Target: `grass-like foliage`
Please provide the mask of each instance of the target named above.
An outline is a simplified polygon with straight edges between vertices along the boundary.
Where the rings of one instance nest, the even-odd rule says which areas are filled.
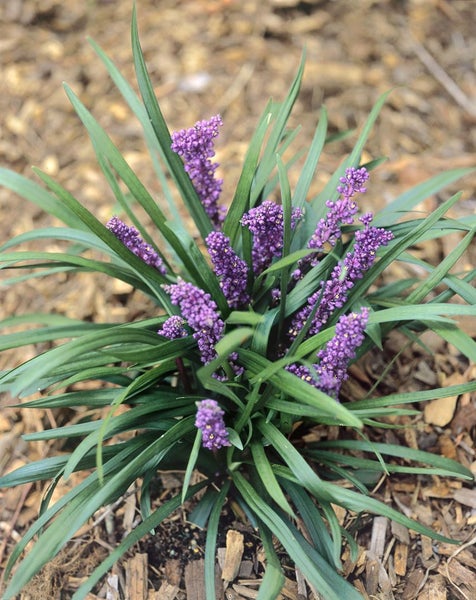
[[[476,314],[475,271],[457,274],[451,269],[474,238],[476,218],[449,219],[445,215],[460,197],[450,197],[428,216],[409,217],[417,204],[467,173],[463,168],[443,173],[405,193],[376,214],[360,210],[371,170],[382,161],[361,165],[362,149],[386,97],[377,101],[351,152],[319,195],[310,198],[309,190],[324,145],[329,141],[324,107],[309,149],[291,152],[298,133],[286,125],[301,84],[303,63],[283,103],[268,103],[252,137],[233,199],[226,210],[220,203],[221,180],[217,179],[212,146],[222,124],[219,115],[171,136],[155,97],[140,47],[134,13],[132,27],[133,52],[141,100],[96,43],[93,48],[143,128],[153,165],[163,189],[159,198],[152,197],[96,120],[66,85],[66,93],[89,134],[102,171],[115,196],[119,213],[104,224],[47,174],[35,169],[44,186],[6,170],[0,170],[0,182],[65,224],[25,233],[2,245],[0,259],[3,270],[19,270],[9,283],[63,271],[99,272],[132,285],[155,301],[158,309],[148,319],[127,323],[86,323],[57,314],[18,315],[2,321],[1,350],[48,342],[50,349],[0,375],[0,390],[22,398],[43,390],[43,398],[22,402],[31,409],[88,407],[89,420],[27,436],[30,441],[68,438],[72,452],[31,463],[0,478],[0,487],[50,479],[39,516],[12,552],[7,571],[10,578],[4,599],[13,598],[99,508],[120,498],[134,482],[140,482],[142,521],[76,591],[74,599],[84,598],[118,559],[188,499],[198,495],[191,518],[207,530],[205,557],[207,598],[215,599],[215,556],[220,514],[229,498],[238,503],[263,542],[267,565],[258,596],[260,600],[275,598],[285,581],[278,555],[280,545],[316,592],[328,600],[359,599],[361,594],[341,576],[343,543],[357,550],[351,534],[342,528],[333,508],[382,515],[436,540],[447,539],[372,496],[372,487],[383,474],[416,473],[471,479],[471,473],[456,462],[423,451],[371,442],[371,428],[389,426],[388,418],[415,413],[403,405],[475,390],[476,383],[385,397],[373,391],[364,399],[343,402],[339,395],[349,364],[371,349],[379,349],[388,333],[396,328],[413,342],[430,329],[475,362],[476,343],[458,327],[453,317]],[[416,243],[459,231],[462,242],[435,267],[411,255]],[[158,470],[184,470],[183,491],[156,508],[152,490]],[[381,285],[381,273],[396,261],[418,264],[425,277]],[[84,471],[83,481],[54,504],[50,502],[56,484],[76,471]],[[57,252],[17,249],[20,245],[48,239],[62,241]],[[323,442],[302,444],[303,433],[320,426]],[[303,167],[292,190],[287,173],[299,158]],[[328,426],[339,426],[340,436],[325,441]],[[204,476],[200,484],[190,485],[194,469]],[[196,231],[187,231],[180,218],[195,222]]]

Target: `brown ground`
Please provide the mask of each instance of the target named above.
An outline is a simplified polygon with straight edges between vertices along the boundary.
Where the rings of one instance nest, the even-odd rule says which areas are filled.
[[[321,103],[328,107],[332,132],[359,126],[382,91],[395,87],[367,146],[365,160],[385,154],[390,160],[374,174],[367,197],[371,208],[382,205],[401,191],[447,168],[475,165],[476,153],[475,1],[471,0],[305,0],[137,0],[141,40],[162,109],[172,130],[220,112],[225,122],[217,149],[227,197],[231,195],[246,144],[269,95],[282,100],[296,70],[304,45],[308,58],[302,91],[293,120],[302,124],[303,141],[311,137]],[[112,136],[146,185],[158,193],[142,144],[139,126],[129,115],[86,40],[88,35],[100,44],[131,81],[133,74],[129,38],[131,0],[8,0],[0,4],[0,54],[2,90],[0,97],[0,165],[28,175],[32,164],[49,172],[104,220],[111,215],[111,197],[99,173],[87,138],[60,85],[66,80]],[[369,520],[358,540],[362,547],[360,563],[348,566],[347,573],[363,593],[377,599],[468,599],[476,597],[475,493],[455,482],[407,479],[385,481],[378,493],[415,517],[466,543],[463,548],[432,546],[428,540],[389,528],[376,543],[382,525],[377,519]],[[167,598],[201,598],[195,582],[204,535],[185,524],[186,513],[179,514],[158,535],[136,549],[107,584],[110,597],[120,588],[125,598]],[[100,321],[132,319],[153,309],[137,295],[126,306],[120,301],[122,290],[101,279],[65,277],[1,291],[0,317],[31,311],[59,311],[72,316]],[[77,546],[71,547],[32,584],[29,598],[69,598],[79,579],[133,524],[136,497],[132,494],[111,516],[99,521],[80,533]],[[442,418],[442,408],[433,406],[404,439],[408,445],[422,445],[474,467],[475,398],[463,397]],[[452,349],[436,344],[434,359],[410,354],[388,376],[385,384],[395,391],[467,381],[476,374]],[[24,445],[19,435],[51,426],[61,415],[5,409],[0,417],[0,472],[55,452],[45,444]],[[0,564],[4,564],[14,542],[34,516],[42,491],[36,486],[0,492]],[[49,221],[37,208],[0,189],[0,241]],[[259,550],[252,531],[246,530],[244,566],[251,570],[237,577],[226,599],[255,597],[249,580],[260,576]],[[332,147],[324,156],[315,182],[316,190],[327,180],[342,153],[352,146],[347,142]],[[383,357],[374,357],[358,371],[347,393],[358,393],[358,379],[375,377],[375,363]],[[424,256],[436,261],[454,245],[455,239],[426,245]],[[467,193],[454,214],[468,214],[475,210],[474,196]],[[474,191],[475,175],[452,189]],[[24,354],[0,359],[0,367],[25,358]],[[296,588],[290,586],[287,598],[298,598]],[[430,211],[438,199],[430,199],[423,208]],[[474,321],[464,326],[476,336]],[[228,527],[240,528],[230,515]],[[233,545],[224,535],[219,545]],[[178,485],[165,479],[164,489]],[[475,265],[474,253],[465,260]],[[96,593],[105,598],[106,586]]]

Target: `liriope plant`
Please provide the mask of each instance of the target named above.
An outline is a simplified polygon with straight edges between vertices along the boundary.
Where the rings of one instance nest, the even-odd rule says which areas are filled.
[[[206,529],[205,584],[208,599],[215,599],[215,564],[220,515],[228,500],[237,502],[262,541],[267,563],[258,594],[260,600],[276,598],[285,582],[277,545],[300,570],[313,590],[327,600],[358,599],[361,595],[342,575],[341,551],[346,543],[355,557],[357,544],[340,523],[334,508],[384,516],[438,541],[448,539],[372,496],[372,486],[383,475],[406,473],[472,479],[471,472],[456,462],[427,452],[372,441],[372,429],[388,425],[388,418],[415,414],[415,403],[475,390],[476,382],[417,392],[380,395],[374,391],[355,401],[340,397],[350,364],[372,349],[378,351],[391,331],[400,330],[411,342],[430,329],[471,361],[476,360],[476,343],[458,327],[455,317],[476,314],[475,270],[453,274],[452,268],[474,238],[476,217],[452,219],[445,216],[461,195],[453,195],[428,216],[409,216],[415,205],[470,172],[462,168],[442,173],[405,193],[375,214],[364,208],[366,188],[372,184],[371,172],[382,160],[361,164],[362,150],[386,97],[378,99],[352,150],[317,197],[309,192],[323,146],[328,142],[326,110],[322,107],[314,138],[304,154],[297,183],[291,188],[287,175],[298,153],[288,157],[299,132],[288,128],[288,118],[301,86],[303,62],[283,103],[268,102],[251,139],[233,199],[224,206],[213,149],[223,123],[219,114],[171,135],[153,92],[139,43],[136,19],[133,13],[132,47],[141,99],[97,44],[91,44],[140,124],[163,192],[156,198],[144,186],[103,129],[68,86],[65,91],[91,139],[100,166],[116,200],[116,213],[105,224],[45,173],[35,169],[44,186],[0,168],[0,184],[31,201],[65,225],[23,233],[1,246],[0,261],[4,271],[20,270],[9,283],[58,272],[98,272],[129,284],[153,300],[157,308],[146,319],[125,323],[90,323],[55,314],[13,315],[2,322],[1,350],[48,342],[51,348],[0,375],[0,391],[7,391],[29,408],[88,408],[88,420],[24,436],[30,441],[68,438],[71,451],[28,464],[0,478],[0,487],[12,487],[28,482],[49,481],[38,517],[11,553],[6,574],[10,579],[3,598],[13,598],[101,507],[119,499],[135,482],[139,482],[142,520],[79,587],[72,598],[85,598],[118,559],[189,499],[196,498],[191,519]],[[436,266],[411,255],[414,244],[459,232],[462,241]],[[183,470],[183,490],[157,507],[152,484],[159,470]],[[418,264],[426,276],[382,285],[381,273],[397,261]],[[85,478],[53,504],[50,500],[59,481],[81,470]],[[338,427],[341,435],[304,445],[301,437],[311,428]],[[61,240],[65,249],[53,252],[20,249],[42,239]],[[193,471],[201,472],[200,484],[191,485]],[[40,389],[42,399],[27,400]],[[196,231],[185,228],[192,217]],[[138,215],[147,212],[147,227]]]

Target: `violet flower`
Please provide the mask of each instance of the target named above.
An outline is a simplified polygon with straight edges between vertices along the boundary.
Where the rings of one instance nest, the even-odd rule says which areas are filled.
[[[288,332],[289,340],[294,340],[314,311],[311,324],[307,334],[309,336],[317,334],[333,313],[344,305],[347,300],[349,290],[353,287],[357,280],[361,279],[375,261],[377,249],[381,246],[386,246],[394,237],[392,232],[384,229],[369,226],[371,219],[371,214],[369,213],[360,219],[365,223],[365,228],[356,232],[353,251],[348,252],[343,261],[337,264],[332,271],[330,279],[321,283],[321,287],[309,297],[307,303],[293,318]],[[319,303],[315,310],[315,304]]]
[[[341,224],[352,224],[358,209],[357,203],[352,198],[357,193],[365,193],[366,189],[363,184],[368,180],[369,176],[368,171],[363,167],[359,169],[353,168],[346,169],[345,176],[340,178],[340,184],[337,188],[337,192],[342,196],[336,202],[327,200],[326,205],[329,209],[325,218],[320,220],[308,244],[308,248],[314,248],[321,251],[327,242],[333,247],[341,236]]]
[[[336,202],[329,200],[325,202],[328,209],[329,209],[325,217],[320,219],[315,230],[308,243],[308,248],[316,250],[316,254],[311,254],[298,262],[298,268],[293,272],[292,276],[295,281],[302,278],[304,271],[308,265],[313,266],[318,263],[317,256],[317,252],[322,252],[327,244],[333,247],[341,236],[341,228],[343,224],[351,225],[354,221],[354,216],[358,210],[358,206],[353,197],[356,193],[365,193],[367,189],[363,186],[370,176],[365,167],[358,169],[352,167],[346,169],[345,176],[339,179],[340,185],[336,188],[341,197]]]
[[[368,322],[369,310],[365,306],[359,313],[352,312],[351,314],[341,316],[336,324],[335,335],[327,344],[325,348],[319,351],[317,355],[319,362],[315,367],[318,378],[318,387],[323,391],[332,397],[337,398],[342,384],[348,377],[347,371],[349,362],[356,356],[356,350],[360,347],[364,340],[364,331]]]
[[[223,418],[224,412],[215,400],[211,399],[205,399],[196,403],[198,409],[196,415],[195,426],[202,431],[202,444],[204,448],[214,451],[226,446],[231,446],[228,439],[228,435]]]
[[[120,241],[131,251],[149,265],[156,268],[162,275],[166,275],[166,269],[161,258],[153,248],[146,242],[141,237],[137,229],[127,225],[116,216],[114,216],[107,222],[106,226],[116,237]]]
[[[369,311],[365,306],[360,312],[341,316],[336,326],[334,337],[329,341],[325,348],[317,352],[318,363],[313,364],[313,369],[295,363],[287,366],[286,369],[301,379],[332,397],[337,399],[342,384],[348,377],[347,371],[349,363],[356,355],[356,351],[364,340],[364,331],[368,321]]]
[[[281,256],[283,246],[284,226],[284,219],[282,206],[275,203],[273,201],[267,200],[260,205],[251,209],[242,216],[241,224],[247,227],[253,235],[252,252],[253,270],[256,276],[263,272],[271,263],[274,257]],[[296,207],[292,209],[291,222],[291,226],[293,229],[303,214],[301,209]]]
[[[316,379],[315,375],[312,374],[310,369],[306,366],[301,364],[294,363],[286,366],[286,370],[292,373],[298,377],[302,380],[314,386],[314,387],[318,387],[318,383]]]
[[[225,325],[219,314],[217,306],[209,294],[190,283],[186,282],[179,278],[177,283],[163,286],[166,291],[170,296],[172,303],[179,306],[181,314],[188,324],[194,331],[193,337],[196,339],[202,362],[206,365],[216,357],[215,344],[222,338]]]
[[[249,295],[246,290],[247,286],[248,266],[246,262],[237,255],[231,246],[229,238],[220,232],[214,231],[209,234],[205,240],[212,263],[214,272],[220,278],[220,285],[230,307],[237,308],[248,303],[250,299]]]
[[[219,164],[210,160],[215,154],[213,143],[213,139],[218,136],[218,128],[223,124],[220,115],[216,115],[207,120],[198,121],[192,128],[180,130],[171,134],[172,140],[171,149],[184,159],[185,170],[188,174],[198,195],[202,202],[206,212],[215,226],[219,227],[224,219],[226,207],[217,205],[220,196],[223,180],[215,177],[215,172]]]
[[[185,320],[181,316],[173,315],[163,322],[161,329],[158,330],[157,333],[171,340],[189,336],[188,333],[184,326]]]

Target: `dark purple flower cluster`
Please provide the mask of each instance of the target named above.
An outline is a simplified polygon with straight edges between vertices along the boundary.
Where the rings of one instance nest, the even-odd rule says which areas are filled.
[[[257,276],[262,272],[270,265],[273,258],[281,255],[283,245],[284,223],[283,210],[282,206],[275,203],[273,201],[267,200],[257,207],[252,208],[248,212],[244,214],[241,220],[242,225],[248,227],[253,236],[252,252],[253,270]],[[298,208],[293,208],[291,218],[291,227],[294,228],[303,214],[302,210]]]
[[[201,430],[202,434],[202,444],[204,448],[214,451],[227,446],[231,445],[228,439],[228,433],[225,426],[224,419],[224,412],[215,400],[211,399],[205,399],[196,403],[197,409],[195,424],[196,428]]]
[[[298,377],[302,380],[314,386],[314,387],[318,387],[318,382],[316,378],[316,374],[312,374],[310,369],[306,366],[301,364],[294,363],[287,366],[285,369]]]
[[[209,294],[198,288],[192,284],[184,281],[179,278],[177,283],[163,286],[170,296],[172,303],[179,306],[181,314],[188,324],[194,331],[193,337],[195,338],[201,355],[201,359],[204,364],[211,362],[217,355],[215,349],[215,345],[223,336],[224,329],[225,325],[219,314],[217,306]]]
[[[356,193],[364,193],[367,191],[364,186],[369,178],[369,173],[365,167],[358,168],[351,167],[346,169],[345,176],[340,178],[339,180],[341,184],[337,188],[337,192],[344,197],[350,198]]]
[[[364,229],[360,230],[355,233],[355,242],[353,251],[348,253],[344,260],[344,267],[347,273],[346,277],[353,281],[362,278],[365,272],[371,267],[375,260],[377,249],[382,246],[386,246],[394,237],[393,232],[380,228],[369,226],[371,215],[367,214],[361,219],[365,224]]]
[[[288,365],[287,370],[306,382],[337,399],[342,384],[348,377],[347,369],[350,361],[355,357],[357,348],[364,342],[364,331],[368,321],[369,311],[365,306],[359,313],[352,313],[341,316],[337,324],[334,337],[329,341],[325,348],[319,351],[317,355],[319,362],[312,365],[312,370],[304,365],[294,364]]]
[[[381,228],[371,227],[369,225],[371,218],[369,214],[362,218],[365,228],[356,232],[355,237],[355,242],[353,250],[347,254],[342,262],[337,264],[332,271],[330,279],[322,283],[320,289],[309,297],[306,305],[296,314],[291,323],[288,333],[290,339],[294,340],[312,314],[311,326],[308,331],[308,336],[318,333],[336,309],[342,308],[347,299],[349,290],[354,286],[355,282],[363,277],[365,273],[372,265],[375,260],[377,251],[380,246],[386,246],[394,237],[391,232]],[[317,310],[314,306],[318,303]]]
[[[215,177],[215,172],[219,164],[210,160],[215,154],[213,143],[214,138],[218,136],[218,130],[222,123],[221,117],[217,115],[207,120],[199,121],[191,128],[173,132],[171,149],[183,158],[186,170],[203,205],[214,226],[219,227],[224,218],[224,207],[218,205],[223,181]]]
[[[162,325],[161,329],[158,330],[157,333],[169,339],[176,339],[184,337],[187,337],[188,333],[185,327],[184,328],[185,321],[182,317],[177,315],[173,315],[166,320]]]
[[[341,197],[336,201],[327,200],[326,204],[328,211],[325,217],[320,219],[315,230],[308,243],[308,248],[316,250],[316,254],[311,254],[307,257],[299,261],[298,267],[293,273],[293,279],[297,280],[301,278],[306,267],[310,265],[313,266],[318,263],[317,252],[322,252],[327,244],[333,247],[341,236],[341,226],[344,224],[351,225],[354,221],[354,216],[358,211],[358,205],[352,198],[357,193],[365,193],[367,189],[363,186],[369,177],[368,171],[364,167],[357,169],[352,167],[345,170],[345,176],[340,178],[340,185],[336,188]]]
[[[355,357],[357,348],[360,347],[364,340],[364,331],[368,322],[369,310],[365,306],[358,314],[354,312],[341,317],[336,325],[335,335],[328,343],[325,348],[319,351],[317,355],[319,363],[315,366],[319,382],[319,388],[332,397],[337,398],[342,384],[348,377],[347,369],[350,361]]]
[[[346,169],[345,173],[345,177],[340,178],[340,185],[336,188],[341,197],[335,202],[329,200],[325,203],[329,210],[325,218],[320,219],[315,231],[308,244],[308,247],[321,251],[327,242],[333,247],[341,235],[341,228],[342,224],[352,224],[358,209],[357,203],[351,198],[357,193],[364,193],[366,190],[364,184],[369,177],[368,171],[363,167],[359,169],[351,168]]]
[[[207,248],[212,261],[214,272],[220,279],[220,284],[226,299],[230,307],[237,308],[248,303],[250,299],[249,295],[246,290],[247,286],[248,267],[246,262],[237,255],[231,246],[229,238],[220,232],[214,231],[209,234],[206,239]]]
[[[126,247],[147,264],[157,269],[162,275],[166,275],[166,270],[162,260],[154,249],[142,239],[138,231],[133,227],[127,225],[122,221],[118,217],[114,216],[107,222],[106,226]]]

